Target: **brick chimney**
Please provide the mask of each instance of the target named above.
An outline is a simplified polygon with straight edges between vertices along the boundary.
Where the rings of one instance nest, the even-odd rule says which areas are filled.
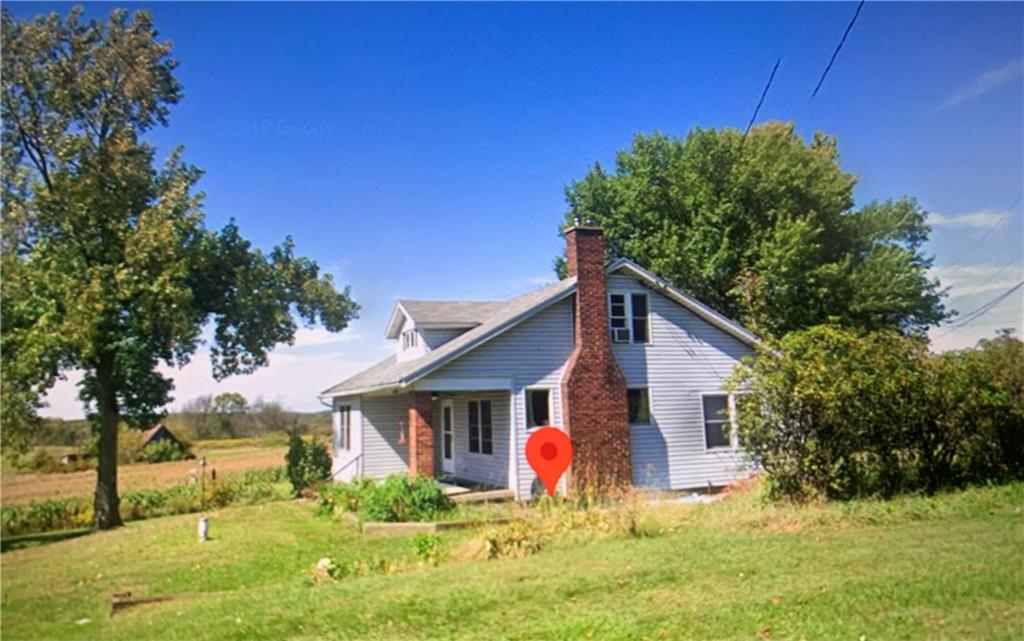
[[[573,490],[603,492],[630,485],[632,480],[626,382],[611,349],[608,316],[608,304],[603,233],[600,227],[577,225],[565,231],[568,276],[577,276],[577,291],[575,297],[575,345],[562,379],[563,423],[573,442],[574,456],[569,476]]]

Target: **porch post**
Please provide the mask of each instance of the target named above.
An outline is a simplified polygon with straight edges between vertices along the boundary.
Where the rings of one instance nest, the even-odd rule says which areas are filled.
[[[420,475],[428,477],[434,477],[434,464],[433,429],[432,422],[433,412],[431,392],[411,392],[408,413],[409,437],[409,472],[410,476]]]

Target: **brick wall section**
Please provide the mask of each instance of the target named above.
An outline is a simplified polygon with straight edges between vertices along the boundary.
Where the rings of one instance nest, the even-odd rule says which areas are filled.
[[[630,485],[632,478],[626,385],[625,379],[612,352],[608,324],[607,290],[603,233],[600,228],[577,226],[566,231],[568,275],[577,277],[577,293],[575,297],[575,347],[566,367],[562,382],[563,422],[573,442],[574,456],[569,476],[571,488],[578,491],[605,491]]]
[[[430,392],[411,392],[409,399],[408,419],[409,431],[409,472],[410,476],[422,475],[428,477],[434,477],[434,451],[433,442],[434,432],[432,424],[433,408],[433,403]]]

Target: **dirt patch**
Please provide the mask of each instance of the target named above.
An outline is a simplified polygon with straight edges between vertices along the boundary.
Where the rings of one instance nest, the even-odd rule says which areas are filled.
[[[17,474],[4,471],[0,488],[4,505],[26,504],[32,501],[90,496],[95,488],[96,476],[94,471],[42,474],[37,473]],[[120,491],[155,489],[186,483],[192,470],[198,468],[198,459],[154,464],[138,464],[119,466],[118,486]],[[205,453],[208,462],[207,473],[214,468],[218,475],[235,473],[255,469],[283,466],[286,448],[251,447],[247,448],[235,448],[228,451],[211,451]]]

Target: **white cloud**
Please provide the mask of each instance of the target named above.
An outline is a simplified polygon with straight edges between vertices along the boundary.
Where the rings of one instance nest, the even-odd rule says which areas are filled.
[[[954,228],[987,228],[1001,224],[1008,218],[1009,212],[993,210],[980,210],[975,212],[960,214],[952,214],[930,213],[927,221],[933,226],[938,226]]]
[[[1024,59],[1015,59],[1001,67],[983,72],[966,85],[962,87],[948,97],[939,105],[938,110],[949,109],[979,97],[1001,86],[1024,76]]]
[[[930,271],[931,276],[939,279],[943,287],[950,287],[950,297],[954,299],[986,292],[1004,291],[1018,283],[1021,279],[1022,265],[1013,266],[1001,265],[974,264],[947,267],[939,266],[933,267]]]
[[[162,366],[158,370],[175,382],[170,409],[179,409],[186,401],[201,395],[236,391],[252,401],[259,396],[266,399],[279,401],[287,408],[300,411],[316,411],[322,408],[316,396],[326,388],[372,365],[384,355],[373,340],[351,327],[338,334],[317,327],[297,330],[294,346],[283,345],[271,352],[268,365],[247,376],[236,376],[217,382],[212,377],[208,349],[198,349],[188,364],[180,370]],[[45,399],[49,406],[40,411],[40,415],[66,418],[81,418],[83,414],[77,386],[81,379],[81,371],[71,371],[49,391]]]
[[[959,311],[961,317],[978,308],[1018,283],[1024,275],[1024,265],[996,265],[976,264],[950,267],[936,267],[931,270],[932,275],[939,278],[943,285],[950,287],[951,306]],[[999,329],[1006,328],[1014,329],[1018,336],[1024,335],[1024,296],[1018,291],[1001,302],[982,316],[962,327],[956,327],[957,319],[947,325],[933,329],[929,333],[934,351],[942,351],[972,347],[982,338],[992,338]]]

